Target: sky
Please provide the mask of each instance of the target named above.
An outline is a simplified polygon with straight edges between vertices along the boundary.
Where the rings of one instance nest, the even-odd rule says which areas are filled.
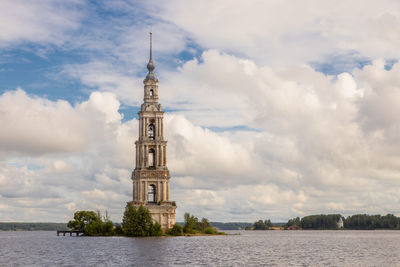
[[[164,133],[167,140],[167,165],[171,173],[170,199],[177,202],[177,221],[182,221],[185,212],[214,221],[230,221],[253,222],[261,218],[283,223],[290,218],[316,214],[400,214],[400,39],[400,2],[395,0],[354,0],[350,1],[290,0],[209,1],[195,0],[147,1],[131,0],[98,1],[2,0],[0,12],[0,221],[41,222],[67,222],[76,210],[106,210],[113,221],[120,222],[126,202],[132,199],[131,173],[135,166],[134,143],[138,136],[138,111],[143,99],[143,85],[149,53],[149,30],[153,31],[153,55],[159,80],[160,101],[165,112]]]

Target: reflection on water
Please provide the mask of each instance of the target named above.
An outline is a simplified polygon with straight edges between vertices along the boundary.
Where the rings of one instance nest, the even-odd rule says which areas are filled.
[[[56,236],[56,232],[0,232],[0,266],[54,266],[130,266],[189,266],[208,265],[233,266],[255,266],[259,265],[282,266],[319,266],[323,265],[332,266],[400,266],[400,231],[230,231],[241,235],[186,237],[154,238],[96,237],[84,237]]]

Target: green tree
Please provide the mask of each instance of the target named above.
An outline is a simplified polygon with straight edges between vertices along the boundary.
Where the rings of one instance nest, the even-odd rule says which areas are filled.
[[[122,223],[122,229],[126,236],[135,236],[135,230],[137,227],[137,211],[133,205],[131,205],[128,203],[125,209],[125,210]]]
[[[258,221],[253,224],[253,229],[256,230],[268,230],[272,228],[272,224],[270,220],[269,219],[264,221],[260,220]]]
[[[297,218],[290,219],[286,224],[285,227],[289,227],[293,225],[294,226],[299,226],[300,228],[301,224],[301,221],[299,217],[295,217]]]
[[[195,233],[197,229],[200,230],[202,229],[198,229],[199,227],[199,225],[198,218],[193,216],[194,215],[190,215],[190,213],[185,213],[184,216],[184,224],[183,231],[186,233]]]
[[[138,209],[137,212],[138,216],[137,223],[138,228],[137,229],[137,236],[149,236],[151,235],[152,219],[148,209],[141,205]]]
[[[205,233],[205,230],[209,228],[210,228],[210,224],[208,220],[209,219],[204,218],[199,222],[198,218],[192,215],[189,214],[191,213],[185,213],[184,216],[184,225],[183,229],[184,233],[192,234],[197,233]],[[210,230],[209,230],[207,231],[212,231]]]
[[[210,223],[209,223],[208,219],[204,218],[203,217],[200,224],[201,226],[201,230],[204,232],[206,228],[210,227]]]
[[[159,223],[155,222],[156,223],[152,223],[152,225],[150,227],[150,236],[162,236],[163,232],[162,231],[161,225]]]
[[[105,235],[110,236],[114,235],[114,225],[112,221],[108,220],[109,221],[105,221],[102,225],[102,233]]]
[[[71,228],[73,230],[81,231],[85,231],[87,226],[96,221],[100,220],[100,219],[97,214],[93,211],[76,211],[74,215],[74,220],[69,221],[67,225],[67,227]]]
[[[141,205],[137,210],[132,204],[128,203],[125,210],[123,218],[122,227],[124,232],[126,236],[139,236],[143,237],[145,236],[160,235],[161,226],[157,223],[158,224],[153,224],[151,216],[148,209]]]
[[[267,229],[271,229],[273,225],[272,224],[271,220],[269,219],[267,220],[265,220],[264,223],[266,225]]]
[[[74,215],[74,220],[69,221],[67,225],[70,229],[74,230],[83,231],[85,235],[93,236],[100,235],[113,235],[113,223],[109,219],[107,212],[106,213],[105,221],[102,220],[102,217],[99,211],[97,213],[93,211],[77,211]]]

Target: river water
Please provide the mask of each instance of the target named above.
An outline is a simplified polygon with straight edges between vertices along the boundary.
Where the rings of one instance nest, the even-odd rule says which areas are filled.
[[[216,236],[142,238],[110,237],[83,237],[57,236],[55,231],[49,232],[0,232],[0,266],[267,266],[400,266],[400,231],[227,231],[238,235]]]

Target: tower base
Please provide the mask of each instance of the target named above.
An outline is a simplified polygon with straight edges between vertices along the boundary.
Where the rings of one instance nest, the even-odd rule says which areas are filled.
[[[172,206],[172,202],[161,202],[160,204],[156,203],[148,203],[136,202],[132,202],[132,203],[135,208],[139,208],[140,206],[141,205],[148,209],[154,223],[155,222],[156,222],[160,224],[163,230],[172,228],[176,221],[175,220],[175,214],[176,206]]]

